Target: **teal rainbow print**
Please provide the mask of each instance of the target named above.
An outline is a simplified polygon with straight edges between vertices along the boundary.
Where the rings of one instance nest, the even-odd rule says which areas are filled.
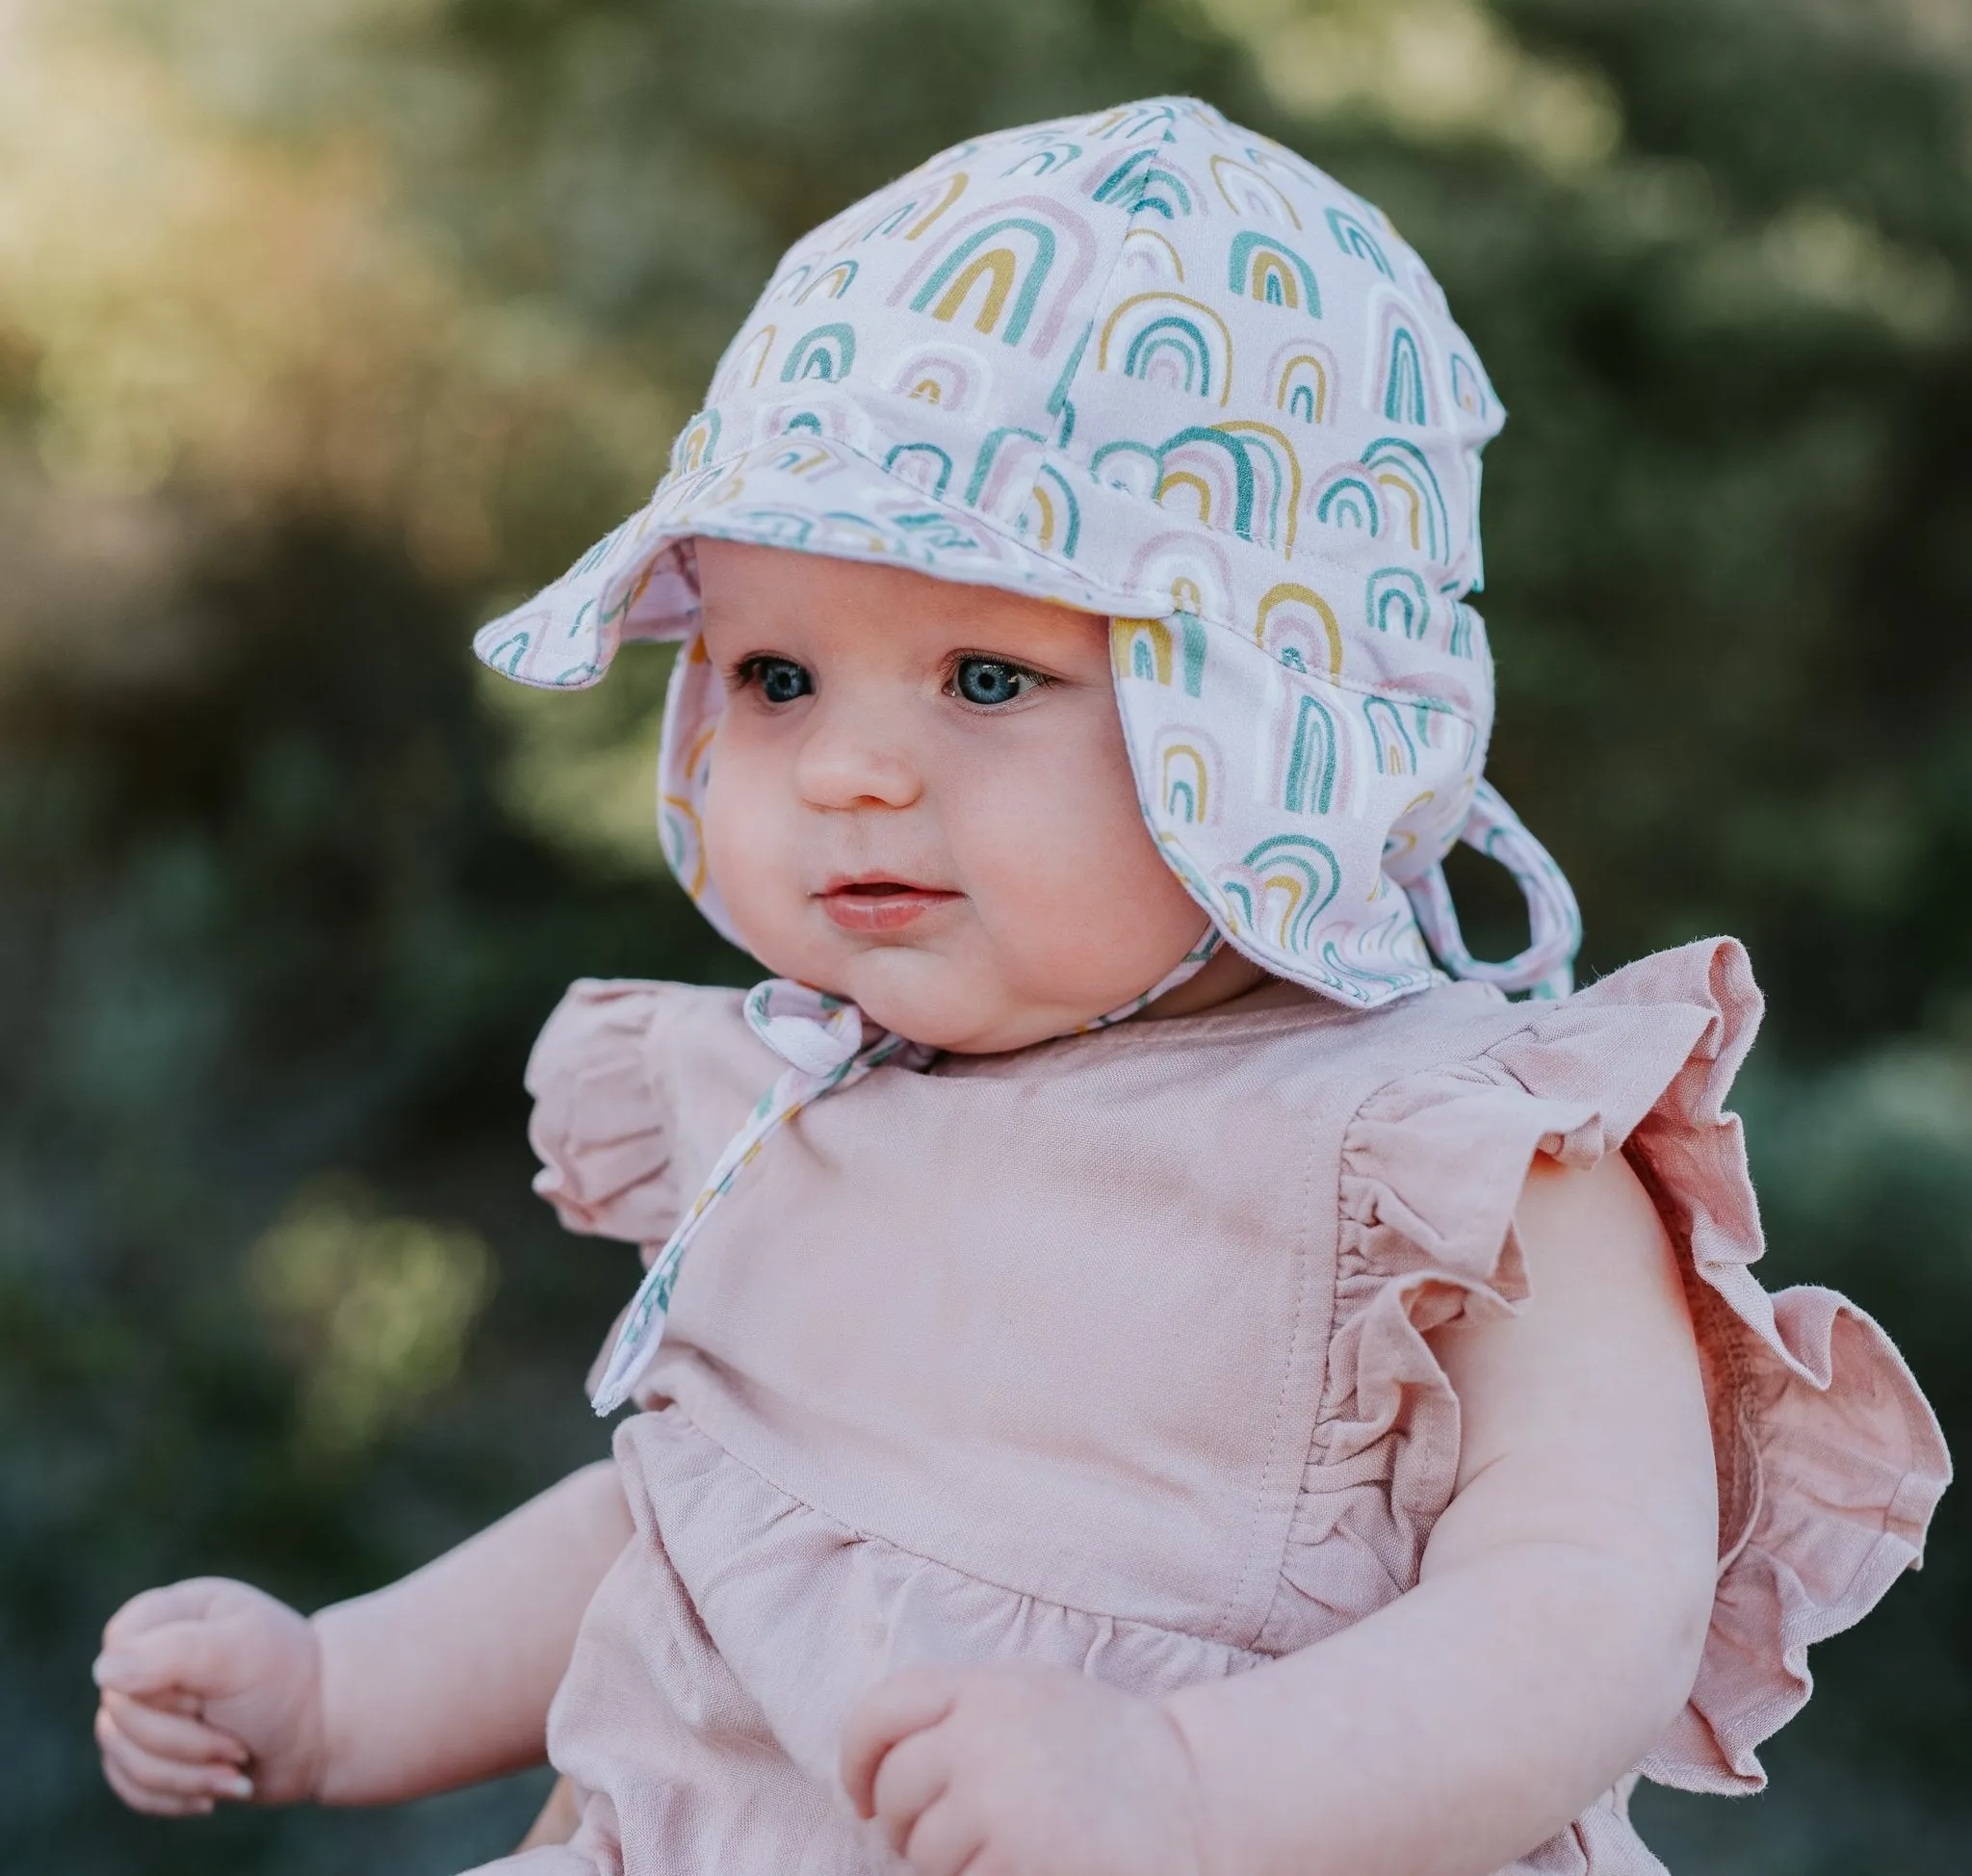
[[[1362,456],[1362,465],[1394,507],[1399,530],[1412,549],[1435,564],[1448,557],[1450,538],[1449,516],[1438,478],[1427,456],[1415,443],[1404,438],[1385,437],[1372,444]]]
[[[1388,421],[1422,427],[1432,423],[1436,416],[1432,378],[1428,366],[1422,322],[1404,300],[1388,291],[1375,301],[1377,316],[1375,349],[1376,374],[1370,392],[1370,403]]]
[[[1344,760],[1344,747],[1334,712],[1317,696],[1304,692],[1293,699],[1292,727],[1282,794],[1282,806],[1290,813],[1327,816],[1336,804],[1338,783]]]
[[[859,263],[853,259],[844,259],[819,272],[804,284],[794,298],[796,305],[818,297],[841,299],[854,282],[859,270]]]
[[[1141,149],[1109,168],[1095,184],[1090,193],[1095,201],[1128,210],[1132,215],[1156,214],[1169,222],[1190,217],[1199,205],[1198,186],[1152,149]]]
[[[1234,236],[1229,256],[1229,285],[1232,293],[1292,311],[1305,311],[1311,317],[1320,318],[1321,307],[1319,288],[1311,266],[1293,248],[1269,233],[1249,229]]]
[[[1111,311],[1098,338],[1097,365],[1100,370],[1118,370],[1128,377],[1166,385],[1223,406],[1230,403],[1233,362],[1232,334],[1222,315],[1192,296],[1165,291],[1133,294]]]
[[[928,442],[911,442],[895,445],[884,458],[884,467],[909,480],[934,496],[943,496],[952,473],[952,463],[948,453],[939,445]]]
[[[1075,162],[1081,154],[1081,145],[1064,140],[1050,140],[1039,147],[1030,150],[1000,172],[1005,177],[1024,175],[1044,176],[1055,169]]]
[[[1117,677],[1170,688],[1176,685],[1186,697],[1203,696],[1207,644],[1204,623],[1192,615],[1180,612],[1171,620],[1115,618],[1111,628],[1112,662]]]
[[[1365,610],[1368,623],[1379,632],[1414,639],[1425,638],[1432,616],[1431,598],[1422,576],[1413,567],[1393,566],[1377,569],[1369,578]]]
[[[1073,559],[1079,541],[1081,524],[1078,501],[1072,482],[1052,464],[1042,465],[1017,525],[1021,533],[1044,550],[1057,550],[1066,559]]]
[[[1387,278],[1395,278],[1382,245],[1357,215],[1338,207],[1330,207],[1326,212],[1327,222],[1338,248],[1343,253],[1368,263]]]
[[[791,350],[781,372],[782,382],[793,382],[817,378],[826,381],[839,381],[848,377],[854,365],[856,351],[855,331],[848,324],[837,322],[815,327],[803,335]]]
[[[1363,700],[1362,710],[1378,772],[1385,775],[1413,776],[1418,769],[1416,745],[1404,722],[1399,706],[1388,697],[1375,696]]]
[[[1311,494],[1311,508],[1317,520],[1330,527],[1362,533],[1374,539],[1383,532],[1384,512],[1382,494],[1374,479],[1358,464],[1348,464],[1334,471],[1315,486]]]
[[[1245,929],[1266,935],[1283,953],[1307,954],[1317,930],[1319,917],[1339,891],[1341,874],[1335,852],[1326,843],[1306,834],[1281,834],[1262,841],[1250,849],[1237,867],[1222,871],[1216,883]]]

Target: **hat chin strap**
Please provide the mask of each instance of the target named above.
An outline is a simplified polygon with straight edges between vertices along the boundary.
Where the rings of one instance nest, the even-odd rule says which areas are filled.
[[[1492,786],[1482,779],[1476,784],[1471,805],[1457,840],[1503,864],[1518,883],[1529,910],[1530,943],[1518,955],[1498,964],[1475,959],[1466,948],[1441,866],[1436,865],[1405,890],[1414,912],[1440,961],[1452,976],[1550,1000],[1568,995],[1572,985],[1572,961],[1581,940],[1581,920],[1574,893],[1558,866]]]
[[[791,980],[775,978],[754,986],[743,1001],[743,1015],[752,1031],[788,1065],[724,1150],[703,1188],[653,1261],[626,1315],[591,1401],[598,1415],[608,1415],[628,1400],[661,1342],[679,1268],[702,1222],[768,1138],[813,1101],[853,1083],[886,1063],[921,1073],[940,1052],[869,1023],[856,1004]],[[1134,1001],[1071,1032],[1087,1033],[1123,1022],[1201,971],[1222,943],[1216,928],[1210,928],[1173,969]]]
[[[1164,995],[1195,977],[1216,954],[1224,941],[1216,926],[1209,923],[1202,937],[1174,967],[1136,999],[1106,1015],[1080,1026],[1068,1033],[1080,1034],[1101,1030],[1135,1016]]]

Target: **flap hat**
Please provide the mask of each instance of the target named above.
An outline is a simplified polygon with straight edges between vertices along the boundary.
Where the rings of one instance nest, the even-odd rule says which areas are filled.
[[[1198,968],[1221,937],[1274,973],[1361,1008],[1380,1005],[1435,980],[1429,947],[1452,973],[1551,995],[1565,992],[1580,927],[1568,882],[1481,775],[1494,706],[1491,654],[1468,595],[1480,587],[1479,455],[1504,414],[1433,278],[1379,211],[1297,156],[1190,98],[1157,98],[978,139],[948,149],[794,245],[724,355],[650,503],[532,600],[480,631],[478,655],[516,680],[550,688],[592,685],[627,639],[680,639],[660,750],[660,816],[668,862],[714,926],[742,946],[704,861],[701,810],[723,690],[701,641],[693,537],[708,535],[873,562],[1024,592],[1109,616],[1117,703],[1144,819],[1163,856],[1211,921],[1207,941],[1111,1022]],[[651,1265],[594,1394],[599,1413],[628,1398],[661,1338],[673,1284],[699,1225],[768,1138],[811,1102],[883,1067],[923,1068],[933,1052],[865,1023],[859,1010],[803,985],[770,981],[745,999],[746,1021],[787,1064]],[[1474,962],[1463,943],[1439,863],[1460,838],[1506,863],[1529,903],[1530,946],[1504,965]]]
[[[660,751],[661,818],[668,861],[714,925],[738,941],[701,854],[699,809],[722,691],[699,641],[690,537],[701,534],[885,564],[1035,594],[1110,616],[1117,698],[1145,820],[1167,860],[1223,936],[1268,970],[1357,1006],[1376,1006],[1434,980],[1426,935],[1446,969],[1514,988],[1564,991],[1580,926],[1567,881],[1481,775],[1494,708],[1491,654],[1469,594],[1480,586],[1480,454],[1505,414],[1431,274],[1377,209],[1301,158],[1192,98],[1158,98],[965,142],[838,216],[791,248],[726,352],[652,500],[545,591],[478,635],[479,656],[515,679],[551,688],[594,684],[626,639],[683,639]],[[1461,836],[1509,866],[1529,901],[1531,945],[1505,965],[1477,964],[1465,950],[1439,865]]]

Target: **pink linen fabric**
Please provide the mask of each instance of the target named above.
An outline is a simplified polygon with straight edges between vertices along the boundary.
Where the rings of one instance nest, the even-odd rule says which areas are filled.
[[[1807,1697],[1806,1645],[1857,1620],[1920,1551],[1950,1466],[1933,1419],[1895,1349],[1868,1316],[1829,1290],[1763,1291],[1749,1270],[1763,1249],[1737,1123],[1722,1107],[1760,1007],[1738,945],[1717,940],[1647,959],[1559,1003],[1511,1004],[1484,984],[1445,984],[1372,1015],[1280,983],[1209,1014],[1060,1039],[1005,1056],[942,1059],[927,1075],[883,1069],[791,1124],[706,1230],[617,1451],[637,1530],[595,1598],[550,1721],[550,1751],[585,1806],[576,1841],[492,1866],[532,1876],[667,1876],[769,1868],[838,1876],[902,1869],[835,1786],[836,1741],[848,1705],[892,1668],[919,1660],[1047,1659],[1148,1695],[1250,1668],[1351,1625],[1409,1590],[1457,1473],[1458,1406],[1425,1334],[1466,1311],[1513,1310],[1528,1298],[1510,1214],[1536,1152],[1580,1167],[1622,1150],[1646,1180],[1682,1253],[1704,1354],[1721,1484],[1720,1580],[1712,1628],[1691,1703],[1636,1772],[1698,1791],[1758,1788],[1757,1748]],[[727,993],[675,985],[579,983],[551,1023],[531,1065],[542,1189],[572,1228],[656,1245],[776,1068]],[[1662,1868],[1626,1821],[1630,1778],[1513,1868],[1529,1876],[1636,1876]]]

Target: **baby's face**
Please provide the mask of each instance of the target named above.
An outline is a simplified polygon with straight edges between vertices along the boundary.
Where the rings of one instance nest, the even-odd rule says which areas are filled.
[[[706,538],[698,541],[706,645],[728,694],[714,744],[704,823],[709,869],[748,949],[774,972],[855,1001],[875,1022],[922,1043],[966,1053],[1009,1050],[1071,1029],[1129,1003],[1170,971],[1203,934],[1207,921],[1161,860],[1139,814],[1112,688],[1106,620],[1051,604],[896,569]]]

